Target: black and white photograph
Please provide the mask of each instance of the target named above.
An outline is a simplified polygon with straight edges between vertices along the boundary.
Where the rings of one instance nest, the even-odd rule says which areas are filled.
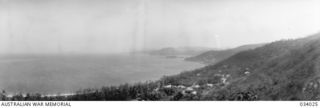
[[[320,99],[320,0],[0,0],[0,101],[58,101],[62,102],[71,101],[191,101],[205,101],[209,102],[232,101],[242,102],[249,101],[312,101],[315,107]]]

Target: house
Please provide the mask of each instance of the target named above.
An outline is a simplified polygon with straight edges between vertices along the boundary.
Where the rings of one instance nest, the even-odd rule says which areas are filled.
[[[182,85],[178,85],[177,87],[181,89],[185,89],[186,87]]]
[[[192,91],[191,94],[196,95],[197,95],[197,91]]]
[[[172,85],[167,85],[165,86],[163,87],[165,88],[172,88]]]
[[[213,84],[207,83],[209,84],[206,84],[207,87],[213,87]]]
[[[194,89],[192,87],[188,87],[184,90],[187,91],[193,91]]]
[[[182,91],[182,93],[183,95],[190,94],[194,92],[194,89],[191,87],[187,87],[186,89]]]
[[[190,87],[194,88],[200,88],[200,85],[195,85],[195,84]]]
[[[197,74],[196,75],[196,76],[200,76],[202,74],[199,73]]]

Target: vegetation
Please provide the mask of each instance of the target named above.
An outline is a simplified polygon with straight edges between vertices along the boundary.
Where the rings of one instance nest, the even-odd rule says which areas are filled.
[[[25,95],[19,94],[9,97],[7,96],[5,91],[2,91],[0,95],[0,100],[60,100],[115,100],[148,100],[152,101],[156,100],[160,100],[164,101],[169,100],[237,100],[242,101],[265,100],[320,100],[320,73],[320,33],[309,37],[293,40],[283,40],[270,43],[258,48],[239,52],[228,58],[216,64],[207,66],[202,68],[191,71],[187,71],[177,75],[171,76],[166,76],[157,81],[133,84],[125,84],[118,86],[103,87],[99,89],[87,89],[78,91],[76,94],[67,96],[53,96],[49,97],[38,94],[29,94]]]
[[[212,64],[217,63],[232,56],[233,55],[239,52],[256,48],[261,46],[265,44],[252,44],[250,45],[245,45],[238,47],[229,49],[221,50],[213,50],[205,52],[195,56],[186,58],[185,60],[190,61],[199,62],[207,64]]]

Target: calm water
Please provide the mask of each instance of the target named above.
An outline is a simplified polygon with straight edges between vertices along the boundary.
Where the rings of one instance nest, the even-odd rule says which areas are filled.
[[[167,59],[163,57],[144,55],[121,55],[99,56],[52,56],[45,56],[20,56],[4,57],[0,58],[0,89],[4,89],[8,92],[19,92],[26,93],[24,92],[55,93],[61,93],[72,92],[82,88],[97,88],[108,85],[119,85],[127,82],[131,83],[149,80],[155,80],[160,78],[164,75],[170,75],[177,74],[183,71],[195,69],[203,66],[202,64],[191,62],[187,62],[180,59]]]

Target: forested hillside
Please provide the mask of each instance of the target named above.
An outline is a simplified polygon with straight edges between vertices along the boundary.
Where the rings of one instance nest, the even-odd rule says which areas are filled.
[[[215,65],[210,65],[204,68],[188,73],[184,73],[180,75],[171,77],[171,79],[180,79],[178,80],[174,80],[180,83],[199,83],[206,79],[210,80],[215,79],[215,76],[229,76],[224,83],[225,84],[218,89],[212,89],[206,90],[206,94],[203,94],[205,100],[232,100],[237,99],[244,100],[249,99],[247,95],[252,96],[256,96],[258,100],[316,100],[320,99],[319,94],[319,73],[320,69],[319,66],[320,58],[319,60],[320,52],[320,34],[315,34],[315,35],[304,38],[293,40],[283,40],[274,42],[255,49],[241,52],[234,55],[227,59],[220,62]]]
[[[99,89],[91,89],[81,90],[74,95],[62,96],[48,96],[37,94],[22,96],[24,95],[7,96],[5,92],[1,92],[1,99],[4,100],[320,100],[320,34],[316,34],[308,37],[292,40],[282,40],[270,43],[254,49],[242,51],[220,62],[213,65],[209,65],[205,67],[191,71],[183,72],[181,74],[172,76],[166,76],[157,81],[136,84],[107,87],[103,87]]]
[[[223,60],[241,51],[243,51],[256,48],[261,46],[265,44],[251,44],[249,45],[245,45],[238,47],[229,49],[221,50],[213,50],[202,53],[198,55],[186,58],[185,60],[190,61],[199,62],[207,64],[211,64],[218,63],[218,62]]]

